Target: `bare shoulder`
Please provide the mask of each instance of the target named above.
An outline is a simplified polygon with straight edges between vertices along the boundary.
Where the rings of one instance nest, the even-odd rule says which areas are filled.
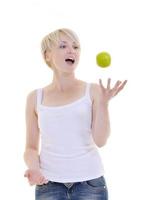
[[[38,113],[36,111],[36,97],[37,89],[35,89],[31,91],[27,94],[26,101],[26,106],[28,110],[32,110],[36,112],[34,113]]]

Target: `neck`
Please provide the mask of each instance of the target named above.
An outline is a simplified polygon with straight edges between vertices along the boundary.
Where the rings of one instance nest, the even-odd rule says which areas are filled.
[[[64,92],[70,88],[74,87],[78,82],[79,80],[75,78],[74,72],[73,74],[64,74],[66,75],[62,74],[64,75],[54,74],[53,76],[53,80],[51,85],[53,89],[54,89],[60,92]]]

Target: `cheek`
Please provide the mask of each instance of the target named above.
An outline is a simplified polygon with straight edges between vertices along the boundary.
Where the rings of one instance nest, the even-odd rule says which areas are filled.
[[[79,62],[80,56],[80,54],[77,54],[77,59]]]
[[[65,57],[65,52],[61,51],[57,53],[56,52],[55,58],[56,56],[56,60],[60,61],[64,61]]]
[[[58,57],[63,57],[65,53],[66,52],[62,51],[59,50],[54,52],[54,56],[57,60]]]
[[[78,58],[79,57],[80,57],[81,52],[80,51],[76,53],[78,54],[76,54]]]
[[[58,63],[59,64],[63,62],[64,60],[64,56],[61,54],[56,54],[53,58],[53,62],[57,64]]]

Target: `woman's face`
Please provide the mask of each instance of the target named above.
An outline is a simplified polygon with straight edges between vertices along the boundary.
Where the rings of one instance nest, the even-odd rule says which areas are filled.
[[[74,41],[68,36],[64,34],[60,34],[60,38],[57,44],[54,45],[50,53],[49,58],[51,62],[53,70],[55,68],[60,71],[61,70],[63,72],[69,72],[73,71],[76,67],[79,61],[80,53],[80,48],[79,44]]]

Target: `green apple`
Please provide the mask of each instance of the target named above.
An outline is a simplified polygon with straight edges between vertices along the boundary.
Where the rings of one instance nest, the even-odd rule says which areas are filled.
[[[103,68],[104,68],[108,67],[111,63],[111,57],[109,53],[105,52],[99,52],[101,53],[97,54],[96,59],[98,67],[99,66]]]

